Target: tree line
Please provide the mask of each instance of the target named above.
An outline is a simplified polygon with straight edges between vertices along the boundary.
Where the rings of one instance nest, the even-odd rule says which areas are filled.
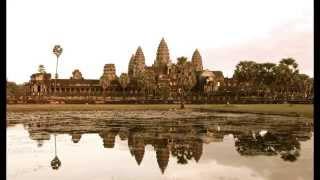
[[[237,89],[243,93],[248,96],[259,96],[280,97],[288,99],[292,97],[296,97],[307,98],[313,96],[313,78],[310,78],[308,75],[299,73],[298,65],[294,58],[286,58],[280,60],[278,64],[272,63],[259,63],[252,61],[240,61],[236,66],[233,77],[233,80],[236,81]]]

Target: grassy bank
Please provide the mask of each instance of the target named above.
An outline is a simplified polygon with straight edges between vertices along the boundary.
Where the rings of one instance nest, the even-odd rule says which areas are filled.
[[[279,115],[296,116],[300,116],[309,118],[313,118],[313,104],[301,104],[297,105],[283,104],[249,104],[245,105],[241,104],[242,105],[202,105],[199,107],[193,107],[196,108],[221,112],[226,112],[247,113],[268,114]]]
[[[186,109],[197,109],[221,112],[249,113],[266,114],[284,115],[293,116],[301,116],[311,118],[313,117],[313,105],[300,105],[278,104],[259,104],[237,105],[230,105],[213,104],[209,105],[186,105]],[[15,105],[7,105],[7,111],[10,112],[36,111],[75,111],[98,110],[160,110],[179,109],[179,105],[169,104],[171,105],[163,104],[154,104],[150,105],[140,104],[139,105],[133,104],[120,104],[122,105],[100,104],[95,105],[89,104],[33,104],[29,104],[25,105],[21,104]]]

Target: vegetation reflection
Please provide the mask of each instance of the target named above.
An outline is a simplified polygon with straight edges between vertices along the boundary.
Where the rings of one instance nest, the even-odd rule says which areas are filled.
[[[270,156],[278,156],[285,161],[294,162],[298,160],[301,148],[300,142],[311,139],[313,128],[312,124],[298,118],[289,120],[284,117],[280,118],[250,117],[227,117],[212,116],[187,119],[156,120],[147,118],[141,119],[122,119],[114,115],[105,119],[95,118],[59,117],[59,121],[54,121],[54,116],[39,116],[27,121],[20,122],[17,120],[13,123],[22,123],[29,134],[30,139],[42,144],[49,140],[52,133],[54,135],[55,155],[51,163],[51,168],[57,170],[62,165],[57,155],[57,149],[56,134],[69,134],[73,143],[79,143],[83,134],[98,134],[102,140],[101,145],[105,148],[115,148],[117,135],[121,141],[127,141],[128,149],[129,153],[135,160],[138,166],[142,163],[146,151],[145,146],[150,145],[153,147],[159,168],[163,174],[168,165],[170,159],[181,165],[188,164],[190,161],[199,162],[203,153],[204,144],[216,143],[223,142],[226,136],[233,135],[235,150],[242,156],[255,156],[259,155]]]

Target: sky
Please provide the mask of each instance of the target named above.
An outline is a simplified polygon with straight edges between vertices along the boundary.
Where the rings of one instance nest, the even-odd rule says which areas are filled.
[[[204,68],[209,70],[220,71],[227,77],[231,77],[238,62],[242,60],[253,60],[257,62],[278,62],[283,58],[291,57],[298,61],[300,72],[313,77],[313,0],[307,0],[240,0],[137,0],[7,0],[7,80],[21,83],[29,81],[32,73],[36,73],[39,65],[43,64],[49,73],[55,74],[56,58],[52,51],[54,45],[58,44],[62,46],[63,52],[59,59],[58,73],[60,78],[70,78],[74,69],[79,69],[85,79],[98,79],[102,75],[104,64],[115,63],[117,75],[127,72],[129,59],[140,45],[146,58],[146,65],[151,66],[155,60],[157,48],[162,37],[166,40],[172,62],[176,62],[177,57],[186,56],[189,60],[197,47],[201,55]]]

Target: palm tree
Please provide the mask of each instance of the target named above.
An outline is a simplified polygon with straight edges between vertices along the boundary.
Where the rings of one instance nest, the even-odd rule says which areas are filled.
[[[238,82],[238,86],[240,86],[244,87],[247,92],[247,95],[254,89],[254,86],[257,81],[257,74],[259,67],[259,66],[256,62],[252,61],[240,61],[237,65],[235,70],[234,73],[233,78]],[[250,89],[250,92],[249,91]]]
[[[297,92],[299,94],[303,97],[307,97],[308,88],[310,87],[310,81],[311,83],[309,76],[305,74],[298,74],[294,76],[294,84],[293,91]]]
[[[124,73],[123,72],[120,76],[119,82],[122,88],[123,92],[123,99],[125,99],[124,93],[125,95],[125,89],[128,85],[130,83],[129,79],[128,74]]]
[[[281,94],[285,96],[287,102],[288,98],[289,89],[291,89],[294,84],[294,77],[299,73],[298,69],[298,65],[295,61],[295,60],[291,58],[286,58],[288,59],[282,59],[279,63],[279,64],[275,69],[276,77],[275,82],[280,88],[280,90]]]
[[[44,65],[40,64],[42,65],[39,65],[38,70],[39,73],[46,73],[46,71]]]
[[[275,79],[275,74],[274,70],[276,66],[276,64],[272,63],[264,63],[261,65],[261,69],[262,68],[260,73],[259,80],[260,81],[262,82],[263,89],[265,94],[270,93],[271,93],[272,85]]]
[[[60,165],[61,167],[61,162],[58,157],[57,155],[56,140],[56,134],[54,134],[54,138],[55,148],[55,156],[53,160],[51,161],[51,165],[52,169],[56,170],[59,169]]]
[[[54,94],[56,91],[56,80],[58,77],[57,71],[58,65],[58,59],[62,53],[63,52],[63,48],[59,45],[55,45],[53,49],[53,53],[56,55],[57,59],[56,68],[55,79],[55,83]]]

